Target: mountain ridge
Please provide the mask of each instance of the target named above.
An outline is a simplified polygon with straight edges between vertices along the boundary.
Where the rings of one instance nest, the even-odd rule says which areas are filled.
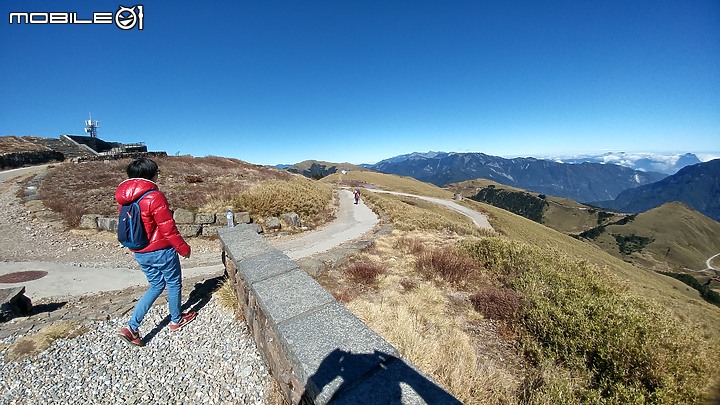
[[[482,153],[449,153],[441,152],[432,157],[427,157],[422,154],[411,154],[403,160],[385,160],[369,167],[380,172],[407,176],[442,187],[448,184],[479,178],[489,179],[506,185],[580,201],[599,201],[613,199],[624,190],[657,181],[667,176],[661,173],[639,171],[616,165],[593,163],[569,164],[534,158],[519,158],[507,159]],[[594,198],[599,196],[607,196],[608,198]]]

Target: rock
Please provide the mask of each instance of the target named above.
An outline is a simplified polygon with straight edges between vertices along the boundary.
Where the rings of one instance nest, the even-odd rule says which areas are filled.
[[[294,212],[289,212],[291,213],[284,213],[281,215],[281,219],[287,224],[290,226],[295,227],[300,227],[301,223],[300,218],[298,214]]]
[[[98,227],[98,218],[101,216],[94,214],[86,214],[81,217],[79,227],[82,229],[97,229]]]
[[[98,217],[97,220],[98,228],[107,231],[116,232],[118,227],[118,217]]]
[[[280,219],[276,217],[269,217],[265,219],[264,224],[266,229],[273,230],[277,230],[281,229],[282,225]]]
[[[235,222],[239,224],[239,223],[243,223],[247,224],[251,223],[251,219],[250,214],[249,212],[239,212],[235,214]]]
[[[173,218],[177,224],[193,224],[195,221],[195,215],[190,211],[186,209],[182,208],[177,208],[174,212]]]
[[[200,234],[202,227],[201,225],[187,224],[178,224],[177,226],[178,230],[183,238],[190,237],[196,237]]]
[[[218,235],[218,229],[221,227],[217,226],[203,225],[201,235],[204,237],[213,237]]]
[[[199,213],[195,215],[195,224],[211,224],[215,223],[216,218],[216,214],[212,213]]]

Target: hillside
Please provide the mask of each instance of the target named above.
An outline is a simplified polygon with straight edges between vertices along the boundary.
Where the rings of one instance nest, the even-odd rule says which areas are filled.
[[[305,160],[307,161],[300,162],[286,168],[286,170],[292,173],[300,174],[306,177],[314,179],[320,179],[334,173],[344,171],[365,171],[372,170],[367,168],[348,163],[335,163],[312,160]]]
[[[595,163],[567,164],[532,158],[506,159],[481,153],[440,153],[431,157],[423,155],[414,155],[399,161],[390,159],[379,162],[371,167],[381,172],[411,177],[440,186],[472,179],[483,178],[507,185],[545,194],[568,198],[578,201],[598,201],[612,199],[624,190],[657,181],[667,176],[661,173],[637,171],[621,166]]]
[[[449,189],[459,192],[465,197],[489,204],[509,211],[547,226],[562,233],[571,234],[576,234],[597,226],[620,219],[623,216],[582,204],[570,199],[541,194],[505,185],[487,179],[475,179],[467,181],[448,185]]]
[[[674,201],[682,202],[711,218],[720,221],[720,158],[711,161],[697,164],[683,168],[675,174],[652,184],[648,184],[624,191],[617,196],[613,201],[603,201],[595,204],[619,211],[635,213],[649,210],[667,202]]]
[[[629,222],[606,225],[597,236],[586,238],[614,256],[638,265],[658,271],[691,272],[706,269],[705,261],[710,257],[720,252],[720,223],[701,214],[682,203],[671,202],[628,218]],[[621,252],[622,239],[617,236],[628,238],[635,235],[638,242],[633,246],[628,246]]]

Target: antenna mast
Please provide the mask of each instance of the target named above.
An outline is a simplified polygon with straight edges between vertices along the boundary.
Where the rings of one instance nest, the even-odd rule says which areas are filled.
[[[85,121],[86,126],[84,130],[87,133],[89,133],[91,138],[95,138],[97,135],[97,128],[99,128],[99,121],[93,121],[90,113],[89,112],[90,119]]]

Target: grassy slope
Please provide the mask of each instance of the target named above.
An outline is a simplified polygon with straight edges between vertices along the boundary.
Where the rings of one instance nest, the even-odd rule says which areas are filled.
[[[546,196],[545,199],[548,203],[543,212],[543,224],[551,228],[564,233],[578,233],[597,225],[598,214],[596,210],[591,209],[587,206],[570,199],[550,196]],[[494,182],[486,179],[476,179],[449,185],[449,187],[457,192],[461,192],[465,197],[470,197],[476,194],[478,189],[487,187],[491,185],[498,189],[529,194],[535,196],[539,196],[540,194]]]
[[[547,247],[558,250],[572,257],[586,260],[608,270],[625,281],[630,290],[653,301],[657,302],[678,315],[680,319],[689,319],[699,324],[703,324],[706,331],[720,338],[720,309],[702,301],[695,290],[676,280],[633,265],[613,256],[598,248],[501,209],[482,203],[465,200],[463,204],[476,210],[487,213],[494,228],[511,239],[539,247]]]
[[[375,188],[408,193],[433,197],[446,198],[452,198],[453,194],[452,192],[427,183],[422,182],[410,177],[401,176],[365,171],[351,171],[346,174],[336,173],[326,177],[320,181],[340,186]]]
[[[720,337],[720,309],[704,302],[695,290],[679,281],[633,265],[609,254],[603,250],[527,219],[490,205],[466,199],[461,202],[468,207],[487,214],[495,230],[514,240],[540,247],[549,247],[560,251],[571,257],[586,260],[608,270],[626,282],[632,291],[657,302],[674,311],[679,317],[691,319],[698,323],[704,322],[709,332]],[[337,184],[363,184],[384,189],[437,197],[451,198],[454,192],[407,177],[369,172],[351,172],[345,175],[335,174],[321,180]],[[679,222],[688,219],[684,214],[677,216]],[[473,180],[482,188],[485,180]],[[707,232],[712,232],[712,228],[708,228]]]
[[[720,223],[709,218],[691,209],[682,203],[672,202],[640,214],[632,221],[624,225],[611,225],[606,227],[606,231],[596,239],[596,243],[617,257],[621,257],[613,234],[628,235],[633,234],[654,239],[640,254],[636,252],[624,258],[650,268],[663,271],[674,270],[701,270],[705,268],[705,261],[715,254],[720,252],[720,239],[716,236],[720,234]]]

